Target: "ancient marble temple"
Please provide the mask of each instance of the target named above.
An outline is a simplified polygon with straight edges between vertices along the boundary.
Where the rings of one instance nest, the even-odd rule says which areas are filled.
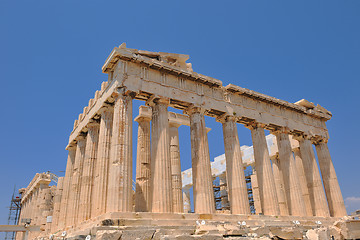
[[[325,122],[333,116],[329,111],[306,100],[291,103],[231,84],[223,86],[221,81],[193,72],[188,55],[146,51],[127,48],[123,43],[111,52],[102,69],[108,76],[108,81],[104,82],[76,120],[66,148],[68,155],[65,175],[57,186],[55,205],[50,213],[52,217],[51,226],[43,229],[47,235],[70,237],[89,235],[101,240],[102,228],[115,230],[126,239],[126,234],[132,234],[125,231],[129,226],[138,226],[141,231],[155,231],[160,226],[176,226],[186,232],[188,228],[225,221],[241,230],[240,222],[245,226],[258,225],[287,226],[295,223],[315,229],[319,224],[330,225],[347,214],[334,167],[327,144],[329,137]],[[226,183],[230,208],[229,213],[217,213],[215,208],[212,176],[205,116],[213,117],[222,125],[223,135],[219,143],[225,145],[226,171]],[[252,214],[250,210],[241,151],[240,144],[242,136],[238,136],[237,127],[250,128],[253,145],[253,174],[251,178],[257,200],[256,214]],[[182,124],[190,127],[193,199],[190,204],[189,193],[183,195],[180,161],[179,135],[178,129]],[[29,211],[28,205],[44,185],[39,183],[35,187],[24,190],[22,201],[25,210],[21,214],[21,218],[39,218],[35,211]],[[276,136],[277,151],[271,155],[267,144],[264,129]],[[144,101],[136,118],[132,119],[134,99]],[[133,120],[138,123],[138,139],[133,139]],[[183,114],[169,112],[168,107],[182,110]],[[133,159],[133,144],[137,145],[136,159]],[[132,175],[133,161],[136,161],[136,176]],[[187,205],[184,213],[184,200]]]

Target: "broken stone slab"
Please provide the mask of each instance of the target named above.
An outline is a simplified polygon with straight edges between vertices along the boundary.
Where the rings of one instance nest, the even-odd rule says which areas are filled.
[[[341,230],[340,231],[341,235],[345,238],[343,239],[360,239],[360,220],[356,220],[351,217],[346,216],[340,220],[334,223],[334,227],[336,227]]]
[[[326,240],[330,239],[329,229],[324,227],[320,227],[322,228],[312,229],[308,230],[306,233],[306,237],[310,240]]]
[[[118,240],[120,239],[122,235],[122,231],[116,230],[98,230],[96,234],[96,240]]]
[[[303,239],[303,234],[304,230],[302,228],[298,227],[270,227],[270,231],[269,233],[270,237],[277,237],[283,239]]]
[[[155,238],[153,238],[154,236],[155,230],[143,230],[139,229],[137,230],[127,230],[122,232],[121,240],[122,239],[127,239],[146,240],[150,240]]]

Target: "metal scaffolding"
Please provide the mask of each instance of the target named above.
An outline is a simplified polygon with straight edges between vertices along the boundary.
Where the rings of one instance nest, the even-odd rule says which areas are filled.
[[[8,225],[18,225],[19,218],[21,209],[21,197],[17,194],[15,194],[16,190],[15,186],[14,188],[14,191],[12,196],[11,201],[9,208]],[[15,240],[16,234],[16,232],[6,232],[5,236],[5,240]]]

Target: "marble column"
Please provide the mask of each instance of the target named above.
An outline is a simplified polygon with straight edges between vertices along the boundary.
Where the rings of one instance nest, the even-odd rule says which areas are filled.
[[[312,204],[311,204],[308,186],[307,181],[305,175],[302,158],[299,147],[298,148],[293,149],[293,151],[295,160],[295,164],[297,171],[299,179],[302,195],[304,202],[306,210],[306,215],[309,216],[313,216]]]
[[[46,185],[42,193],[42,197],[40,207],[40,215],[41,219],[40,222],[41,228],[46,229],[44,230],[48,233],[50,231],[51,225],[53,223],[47,223],[47,217],[49,216],[53,216],[53,211],[52,192],[53,188],[52,190],[48,185]]]
[[[32,217],[33,215],[33,220],[34,224],[39,225],[40,211],[40,210],[41,192],[44,187],[44,185],[42,184],[39,186],[37,186],[35,191],[34,198],[34,205],[33,212]],[[41,185],[41,189],[40,187]]]
[[[150,188],[151,174],[150,157],[151,159],[150,136],[150,122],[151,118],[147,117],[138,117],[134,119],[139,123],[138,130],[137,148],[136,177],[136,181],[135,204],[135,212],[149,212],[151,209],[151,190]]]
[[[94,180],[94,170],[97,159],[98,142],[99,134],[99,123],[93,120],[87,124],[88,133],[87,135],[85,151],[85,155],[83,163],[83,169],[81,178],[80,197],[79,216],[78,220],[79,222],[87,220],[91,218],[92,200],[93,202],[92,195]]]
[[[79,205],[80,191],[81,181],[80,183],[83,167],[83,163],[85,152],[85,150],[86,138],[82,135],[77,138],[77,144],[75,156],[75,160],[73,168],[73,174],[71,182],[71,187],[69,197],[69,201],[66,218],[66,226],[69,226],[77,224],[78,220],[78,213]]]
[[[256,173],[255,169],[253,167],[253,174],[251,176],[251,182],[253,198],[254,203],[255,213],[258,215],[263,213],[261,206],[260,194],[259,189]]]
[[[119,90],[118,94],[115,100],[114,106],[113,127],[111,141],[110,164],[109,169],[107,207],[107,212],[131,212],[133,208],[132,173],[132,97]]]
[[[289,214],[289,212],[286,200],[285,194],[284,183],[281,171],[279,159],[278,155],[272,159],[272,163],[274,178],[276,186],[277,193],[280,211],[280,215],[283,216],[288,216]]]
[[[229,199],[229,194],[227,182],[227,178],[225,173],[221,175],[219,175],[219,185],[220,189],[221,205],[222,210],[226,209],[230,209],[231,211]]]
[[[152,200],[151,204],[152,208],[152,212],[159,213],[173,212],[172,199],[172,188],[171,167],[170,144],[170,138],[168,118],[168,100],[164,99],[158,99],[150,104],[152,109],[151,136],[151,182]]]
[[[250,214],[250,209],[245,178],[244,169],[242,161],[241,151],[240,146],[235,118],[234,116],[227,116],[222,119],[223,134],[225,150],[226,162],[226,174],[227,182],[228,196],[230,203],[231,214]]]
[[[41,183],[40,182],[38,189],[37,187],[37,192],[35,209],[35,213],[34,215],[35,219],[34,219],[36,224],[39,225],[43,224],[43,220],[42,211],[43,213],[42,205],[42,201],[46,192],[47,192],[46,189],[48,186],[47,184]]]
[[[312,216],[328,217],[330,216],[329,209],[326,198],[316,158],[314,153],[313,146],[311,142],[307,136],[300,136],[296,138],[299,142],[303,171],[304,171],[309,193],[310,200],[312,208]]]
[[[170,141],[170,148],[171,164],[172,188],[173,208],[173,212],[178,213],[182,213],[183,211],[183,200],[182,187],[181,164],[180,159],[179,136],[178,128],[181,125],[170,121],[169,123]]]
[[[110,152],[111,136],[113,116],[113,109],[111,106],[107,106],[101,108],[99,112],[101,114],[100,123],[99,135],[98,146],[97,158],[95,170],[94,185],[93,197],[92,208],[92,212],[91,216],[95,217],[105,213],[106,211],[106,205],[107,197],[109,168],[110,158]]]
[[[58,180],[54,198],[53,203],[52,228],[52,232],[56,232],[58,229],[60,213],[61,201],[63,194],[63,189],[64,177],[59,177]]]
[[[188,188],[183,188],[183,201],[184,213],[190,213],[191,211],[191,205],[190,192],[190,188],[186,187]]]
[[[210,214],[215,212],[215,205],[213,187],[211,170],[209,149],[207,133],[205,123],[204,113],[204,109],[197,107],[193,107],[187,110],[190,117],[190,127],[191,145],[192,167],[194,206],[195,213],[206,214]]]
[[[304,200],[302,196],[302,192],[293,155],[290,141],[288,133],[284,130],[281,130],[274,133],[276,137],[278,147],[280,163],[280,167],[283,179],[285,190],[285,194],[290,215],[295,216],[306,216],[306,210]]]
[[[334,217],[342,217],[347,215],[344,203],[339,184],[337,178],[335,170],[329,151],[327,144],[327,140],[320,140],[315,143],[316,150],[318,158],[322,177],[327,199],[329,205],[330,215]]]
[[[269,153],[267,145],[263,125],[256,123],[247,126],[251,129],[252,142],[254,150],[255,166],[257,174],[257,181],[259,188],[261,207],[264,215],[279,215],[280,213],[275,183],[270,160]]]
[[[71,145],[67,148],[68,152],[68,155],[66,169],[65,176],[63,182],[63,189],[61,201],[60,206],[59,220],[57,226],[58,229],[62,229],[67,226],[67,210],[69,207],[69,199],[72,180],[73,171],[74,165],[75,160],[76,146]]]

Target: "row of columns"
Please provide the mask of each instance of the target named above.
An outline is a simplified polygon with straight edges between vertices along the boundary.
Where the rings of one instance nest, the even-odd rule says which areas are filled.
[[[19,223],[23,219],[31,219],[31,224],[40,226],[42,230],[46,231],[50,231],[51,223],[47,223],[47,217],[53,215],[52,195],[55,190],[55,187],[49,187],[50,179],[49,175],[42,173],[36,175],[33,180],[34,182],[32,188],[27,193],[25,189],[21,189],[21,194],[27,197],[22,197],[20,217],[19,218]],[[35,237],[40,234],[37,232],[32,232],[28,234],[31,237]],[[21,239],[24,233],[17,233],[17,239]]]
[[[259,140],[265,138],[256,136],[257,133],[263,134],[263,130],[261,125],[257,124],[249,127],[251,129],[253,138],[255,163],[255,172],[251,179],[253,187],[254,199],[256,211],[268,215],[318,216],[329,217],[329,216],[340,217],[346,215],[346,211],[334,168],[326,142],[323,140],[315,140],[311,141],[309,137],[300,135],[293,136],[299,143],[299,147],[294,149],[291,148],[289,133],[284,129],[272,133],[276,136],[278,148],[278,155],[272,159],[272,167],[270,161],[267,157],[267,149],[265,140],[262,145]],[[317,163],[313,149],[313,142],[318,156],[322,179],[321,178]],[[261,158],[260,153],[265,153],[265,157]],[[265,162],[258,161],[265,158]],[[269,194],[274,194],[270,197],[269,198]],[[264,180],[267,185],[264,185]]]
[[[103,107],[100,112],[100,121],[89,122],[87,135],[79,135],[75,146],[69,147],[68,163],[64,183],[59,219],[59,223],[64,221],[64,227],[83,221],[106,212],[131,212],[133,207],[132,196],[132,96],[120,90],[115,98],[114,107],[108,106]],[[254,150],[255,166],[262,213],[266,215],[302,215],[311,213],[308,205],[314,206],[311,210],[314,216],[342,216],[346,214],[331,159],[325,142],[319,142],[316,146],[330,212],[326,212],[327,206],[325,196],[319,189],[322,185],[310,141],[304,138],[299,138],[301,158],[295,160],[292,153],[288,132],[276,132],[279,149],[279,161],[272,166],[265,138],[264,126],[256,123],[246,126],[251,129]],[[169,125],[168,112],[169,99],[155,99],[147,103],[152,108],[151,125],[149,117],[138,119],[139,125],[138,139],[135,211],[168,212],[183,212],[180,161],[177,125]],[[215,209],[208,142],[203,108],[191,107],[185,111],[190,117],[191,153],[192,159],[194,208],[196,213],[214,213]],[[235,116],[224,116],[217,119],[223,126],[226,161],[227,183],[232,214],[250,214],[250,211]],[[301,188],[305,189],[304,180],[307,182],[309,196],[305,203]],[[282,196],[276,189],[276,182],[283,182]],[[297,165],[302,166],[304,174],[299,177],[297,173]],[[272,170],[278,168],[278,175],[276,179]],[[184,199],[189,197],[184,193]]]

